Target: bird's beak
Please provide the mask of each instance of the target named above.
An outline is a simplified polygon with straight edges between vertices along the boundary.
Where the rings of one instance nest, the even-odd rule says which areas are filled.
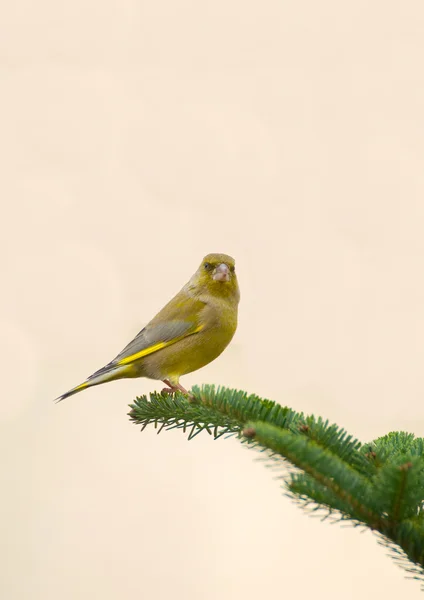
[[[216,281],[225,282],[230,280],[230,272],[228,266],[224,263],[221,264],[215,268],[213,275],[213,279]]]

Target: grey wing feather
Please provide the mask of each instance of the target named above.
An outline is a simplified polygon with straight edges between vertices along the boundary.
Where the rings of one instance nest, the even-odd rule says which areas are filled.
[[[115,358],[112,363],[118,362],[122,359],[161,342],[166,342],[183,335],[189,332],[189,330],[194,328],[193,323],[189,323],[185,321],[180,321],[177,320],[164,323],[160,323],[156,325],[149,325],[142,329],[137,335]]]

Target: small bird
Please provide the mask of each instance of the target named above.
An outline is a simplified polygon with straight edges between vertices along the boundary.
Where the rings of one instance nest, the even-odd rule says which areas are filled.
[[[161,310],[113,360],[90,376],[84,382],[57,398],[57,402],[90,387],[122,378],[145,377],[156,380],[161,380],[168,386],[162,391],[169,393],[177,391],[188,394],[187,390],[179,383],[180,376],[197,370],[214,360],[222,353],[232,339],[237,327],[237,313],[240,296],[233,257],[223,254],[208,254],[192,277],[176,296]]]

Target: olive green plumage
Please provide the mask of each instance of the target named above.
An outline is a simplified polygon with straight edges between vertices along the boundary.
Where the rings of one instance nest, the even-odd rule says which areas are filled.
[[[166,390],[171,392],[177,390],[187,393],[179,382],[180,376],[201,368],[219,356],[231,341],[237,326],[237,312],[240,296],[233,257],[223,254],[209,254],[203,260],[201,264],[189,281],[181,290],[139,333],[112,361],[89,377],[85,382],[59,397],[58,401],[89,387],[117,379],[136,377],[144,377],[164,381],[167,386]]]

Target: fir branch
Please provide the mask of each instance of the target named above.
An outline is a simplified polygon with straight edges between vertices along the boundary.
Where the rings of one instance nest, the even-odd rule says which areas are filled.
[[[164,429],[168,430],[177,428],[189,433],[188,438],[191,439],[200,432],[206,431],[216,439],[225,434],[231,435],[240,432],[242,426],[241,422],[230,416],[215,411],[206,405],[188,401],[180,392],[172,396],[153,393],[150,397],[150,402],[145,396],[137,398],[131,408],[129,415],[134,422],[142,425],[142,430],[150,424],[157,428],[159,433]]]
[[[370,485],[366,478],[357,472],[340,458],[328,450],[323,449],[314,442],[300,437],[271,425],[259,422],[249,423],[247,427],[254,431],[254,439],[260,444],[277,452],[317,482],[325,490],[329,490],[343,503],[349,516],[362,521],[372,528],[380,531],[388,526],[385,520],[374,511],[370,505],[372,498]]]
[[[250,448],[263,452],[267,462],[277,466],[283,462],[293,469],[286,469],[283,477],[288,495],[308,511],[324,510],[325,518],[348,521],[355,525],[368,527],[380,536],[380,542],[387,546],[402,566],[416,577],[424,578],[424,439],[404,432],[392,432],[365,445],[341,428],[318,417],[304,415],[274,402],[243,391],[205,385],[193,388],[190,399],[179,393],[169,397],[156,393],[136,398],[129,414],[132,421],[144,428],[152,424],[157,430],[181,429],[192,439],[204,430],[215,439],[224,436],[235,436]]]

